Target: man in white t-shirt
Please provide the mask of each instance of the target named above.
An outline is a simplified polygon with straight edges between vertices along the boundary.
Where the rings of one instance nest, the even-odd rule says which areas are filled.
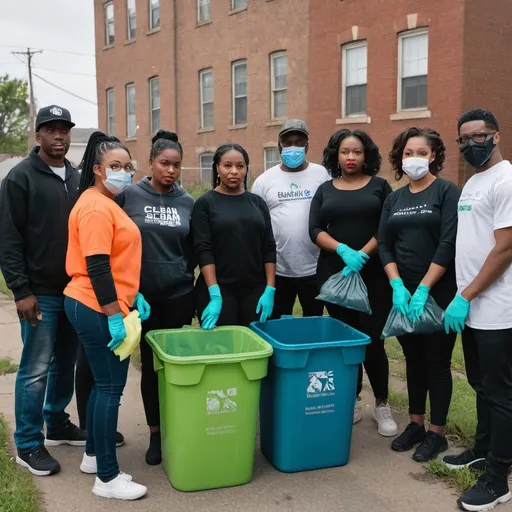
[[[301,304],[304,316],[322,316],[324,305],[315,299],[319,292],[316,281],[316,270],[319,253],[319,248],[311,242],[308,231],[310,205],[318,186],[331,178],[324,167],[307,161],[306,157],[309,141],[309,132],[305,122],[301,120],[289,120],[284,123],[279,134],[278,147],[281,155],[282,163],[269,169],[256,179],[251,191],[264,199],[269,208],[275,240],[277,245],[276,290],[273,318],[279,318],[283,315],[291,315],[297,295]]]
[[[458,232],[456,246],[456,265],[458,294],[445,312],[445,329],[461,332],[468,380],[477,395],[477,411],[478,421],[474,447],[458,455],[445,457],[444,462],[453,468],[471,467],[485,471],[476,484],[458,500],[459,508],[472,511],[488,510],[511,499],[507,481],[512,461],[512,190],[512,164],[502,158],[499,146],[500,136],[498,122],[492,113],[479,109],[474,109],[463,114],[458,123],[460,150],[468,164],[476,169],[476,174],[468,180],[461,194],[458,209]]]

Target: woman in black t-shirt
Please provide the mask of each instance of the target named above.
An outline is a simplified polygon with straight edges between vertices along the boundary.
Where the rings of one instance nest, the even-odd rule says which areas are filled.
[[[318,261],[317,274],[320,286],[331,276],[343,270],[346,265],[350,268],[354,259],[362,265],[361,275],[367,287],[372,311],[372,316],[329,303],[325,304],[330,315],[369,335],[372,343],[366,349],[365,367],[375,395],[376,405],[373,417],[378,426],[379,434],[386,436],[395,436],[398,430],[387,401],[388,395],[389,365],[383,342],[380,338],[391,304],[391,296],[378,254],[377,231],[385,198],[393,191],[386,180],[375,176],[380,169],[381,159],[378,148],[369,136],[361,131],[345,130],[335,132],[324,151],[324,164],[333,179],[320,185],[311,204],[309,227],[311,239],[322,249]],[[362,418],[361,408],[357,403],[354,412],[354,424]],[[362,391],[362,365],[359,370],[357,396]]]
[[[436,177],[443,167],[445,155],[445,147],[438,133],[429,129],[410,128],[396,137],[390,156],[390,161],[399,180],[405,174],[410,178],[409,184],[393,192],[385,202],[379,230],[379,249],[381,260],[393,290],[393,306],[411,318],[420,318],[429,295],[445,310],[456,292],[454,262],[457,225],[457,207],[459,192],[455,184]],[[391,445],[394,451],[408,451],[420,442],[413,456],[414,461],[423,462],[434,458],[448,447],[445,435],[445,426],[452,393],[451,358],[456,337],[454,333],[440,332],[426,335],[412,335],[399,337],[406,361],[410,422],[406,429]],[[427,391],[429,393],[431,408],[431,419],[429,430],[424,429]]]

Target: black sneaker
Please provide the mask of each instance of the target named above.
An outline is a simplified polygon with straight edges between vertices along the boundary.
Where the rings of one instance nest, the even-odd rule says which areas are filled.
[[[16,463],[21,466],[28,469],[33,474],[37,476],[46,476],[60,472],[61,468],[59,463],[48,452],[44,445],[41,445],[35,448],[23,451],[19,449],[17,451]]]
[[[406,428],[391,444],[392,450],[399,452],[404,452],[410,450],[417,444],[422,442],[426,434],[424,426],[413,422],[411,422]]]
[[[146,463],[149,465],[157,465],[162,462],[161,449],[161,432],[157,432],[150,435],[150,444],[145,457]]]
[[[476,472],[485,471],[486,467],[486,458],[476,454],[472,449],[469,449],[457,455],[448,455],[443,458],[443,462],[448,468],[457,470],[464,468],[468,468]]]
[[[122,433],[118,432],[116,432],[116,447],[119,447],[124,445],[125,441],[125,439]]]
[[[458,506],[463,510],[475,512],[482,511],[487,511],[492,509],[498,505],[508,502],[512,497],[506,479],[499,481],[485,474],[480,477],[475,485],[464,493],[457,501]]]
[[[436,458],[440,453],[446,451],[448,448],[448,443],[445,436],[443,436],[435,432],[428,430],[422,442],[416,449],[412,457],[417,462],[426,462]]]
[[[53,432],[47,432],[45,442],[45,446],[58,446],[66,444],[73,446],[85,446],[86,442],[86,431],[81,429],[69,421],[65,426],[58,430]]]

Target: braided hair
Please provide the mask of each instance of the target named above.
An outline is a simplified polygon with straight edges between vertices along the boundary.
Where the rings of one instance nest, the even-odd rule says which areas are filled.
[[[177,150],[183,159],[183,150],[182,146],[179,141],[178,136],[176,133],[160,129],[152,138],[152,144],[150,152],[150,160],[155,160],[161,152],[162,153],[165,149],[173,149]]]
[[[247,190],[247,183],[249,172],[249,167],[250,163],[248,154],[246,150],[241,146],[235,143],[228,143],[230,144],[225,144],[219,147],[216,151],[213,158],[212,171],[212,188],[216,188],[220,183],[220,177],[217,168],[221,160],[223,155],[229,151],[234,150],[240,153],[244,160],[248,170],[245,176],[244,181],[244,186]]]
[[[79,193],[80,195],[86,190],[94,184],[95,176],[93,169],[95,164],[101,164],[103,155],[114,149],[124,149],[131,158],[131,155],[127,147],[116,137],[107,135],[100,131],[96,131],[90,136],[81,162],[78,166],[82,169],[79,187]]]

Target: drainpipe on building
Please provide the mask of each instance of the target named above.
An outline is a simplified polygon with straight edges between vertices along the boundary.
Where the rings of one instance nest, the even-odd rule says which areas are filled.
[[[177,7],[177,0],[173,0],[173,13],[174,21],[173,19],[174,41],[174,64],[173,62],[174,70],[174,126],[175,124],[174,131],[179,134],[178,121],[178,83],[177,85],[178,67],[177,61],[178,55],[178,36]]]

